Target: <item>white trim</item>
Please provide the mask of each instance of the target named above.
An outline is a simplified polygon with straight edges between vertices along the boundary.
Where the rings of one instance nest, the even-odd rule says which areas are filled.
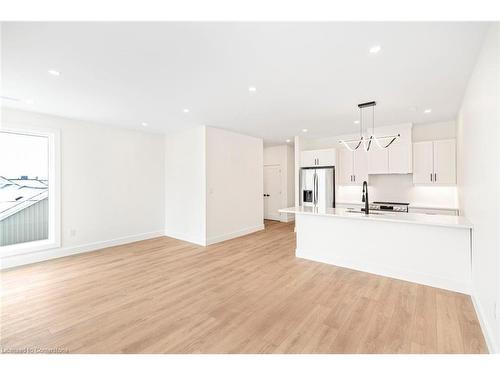
[[[284,223],[290,222],[294,222],[295,220],[295,215],[291,214],[286,214],[282,213],[281,215],[280,222],[286,222]]]
[[[169,231],[171,230],[165,230],[164,233],[165,236],[192,243],[203,246],[206,246],[224,241],[231,239],[249,234],[258,231],[265,229],[264,223],[260,225],[256,226],[217,236],[212,237],[204,239],[191,236],[184,233]]]
[[[281,215],[279,214],[277,215],[268,215],[263,219],[268,220],[280,221],[281,219]]]
[[[479,321],[480,325],[489,353],[499,353],[499,348],[496,347],[493,337],[494,337],[494,328],[488,325],[487,321],[483,312],[484,310],[479,302],[475,297],[474,293],[472,293],[471,296],[472,301],[477,317]]]
[[[334,265],[340,267],[352,269],[373,274],[412,282],[462,293],[471,295],[471,285],[459,281],[407,270],[398,269],[378,264],[365,262],[361,263],[354,261],[345,259],[327,254],[322,255],[301,249],[296,249],[296,257]]]
[[[206,246],[206,241],[202,238],[197,238],[192,236],[185,233],[177,232],[166,229],[165,231],[164,229],[164,235],[168,237],[169,237],[183,241],[192,243],[203,246]]]
[[[221,242],[238,237],[242,236],[265,229],[264,223],[256,226],[247,228],[233,232],[208,238],[207,237],[206,244],[209,245],[214,244],[220,242]]]
[[[163,230],[149,232],[127,236],[114,239],[101,241],[85,244],[67,247],[60,247],[60,248],[15,255],[3,258],[0,261],[0,269],[5,269],[19,266],[72,255],[99,250],[110,247],[134,242],[163,236]]]
[[[6,246],[1,248],[1,257],[4,258],[4,255],[10,256],[26,254],[48,249],[61,247],[61,159],[60,130],[55,128],[45,127],[38,127],[34,128],[23,125],[10,127],[2,125],[0,131],[8,133],[47,137],[49,141],[48,162],[48,183],[49,187],[48,191],[49,205],[49,236],[48,240],[36,241]]]

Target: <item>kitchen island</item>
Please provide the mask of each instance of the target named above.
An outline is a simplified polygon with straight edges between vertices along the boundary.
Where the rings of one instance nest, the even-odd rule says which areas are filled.
[[[458,216],[399,213],[372,211],[367,215],[359,211],[342,208],[290,207],[279,211],[285,213],[291,213],[295,215],[297,239],[296,256],[303,258],[436,287],[469,294],[470,288],[472,253],[471,244],[472,226],[464,217]]]

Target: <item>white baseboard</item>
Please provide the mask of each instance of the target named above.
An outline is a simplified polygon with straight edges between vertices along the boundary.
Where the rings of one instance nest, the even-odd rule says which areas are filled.
[[[283,222],[294,222],[295,220],[295,215],[293,214],[281,214],[281,218],[280,221]]]
[[[61,247],[53,249],[44,250],[1,258],[0,263],[0,269],[5,269],[48,260],[72,255],[99,250],[105,248],[129,243],[163,236],[164,234],[162,230],[121,237],[114,239],[95,242],[81,245],[65,247]]]
[[[256,226],[248,228],[225,234],[208,238],[207,239],[206,243],[208,244],[207,245],[213,244],[231,239],[252,233],[258,231],[265,229],[264,224],[261,224]]]
[[[472,292],[471,297],[475,311],[479,321],[483,335],[484,336],[489,353],[499,353],[499,348],[495,344],[493,337],[494,333],[494,329],[488,324],[484,314],[484,310],[481,305],[479,301],[475,297]]]
[[[174,238],[179,240],[203,246],[206,246],[206,240],[202,238],[192,236],[185,233],[178,232],[165,229],[167,230],[164,231],[164,235],[168,237]]]
[[[337,257],[327,256],[313,253],[313,252],[296,249],[296,256],[300,258],[311,260],[360,271],[382,276],[398,279],[415,283],[434,287],[471,295],[471,288],[469,284],[465,284],[459,281],[435,276],[435,275],[424,274],[404,269],[398,269],[378,264],[362,262],[362,263]]]

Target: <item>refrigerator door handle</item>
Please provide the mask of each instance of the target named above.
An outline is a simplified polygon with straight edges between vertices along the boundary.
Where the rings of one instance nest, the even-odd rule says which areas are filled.
[[[319,187],[318,178],[317,174],[315,173],[316,180],[315,191],[316,196],[315,201],[315,205],[319,204],[318,203],[318,194],[319,196],[318,191]]]
[[[314,171],[313,180],[313,205],[315,205],[317,204],[316,200],[316,196],[317,176],[315,172]]]

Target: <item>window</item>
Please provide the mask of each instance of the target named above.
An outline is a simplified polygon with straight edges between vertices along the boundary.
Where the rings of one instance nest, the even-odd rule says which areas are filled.
[[[60,245],[60,217],[59,144],[59,132],[51,130],[7,129],[0,129],[0,256],[4,257],[57,247]]]

